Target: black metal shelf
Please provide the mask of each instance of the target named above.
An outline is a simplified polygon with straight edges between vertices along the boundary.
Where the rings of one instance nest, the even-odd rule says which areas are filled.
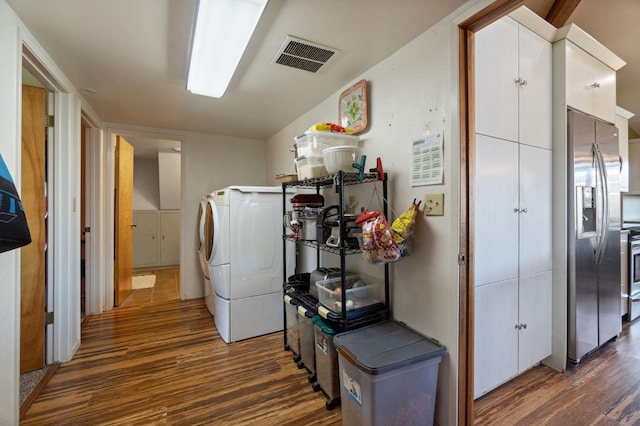
[[[345,235],[346,222],[344,218],[345,195],[343,190],[345,186],[382,182],[383,213],[387,216],[387,174],[369,173],[361,175],[357,173],[348,173],[340,172],[326,176],[282,183],[283,197],[282,203],[283,213],[286,213],[288,188],[296,188],[315,189],[317,193],[323,188],[335,187],[335,192],[339,194],[340,230],[340,235]],[[341,312],[331,312],[323,317],[331,322],[336,327],[337,331],[345,331],[392,317],[389,307],[389,265],[384,263],[384,302],[379,303],[368,307],[347,311],[346,305],[346,287],[342,284],[341,305]],[[345,239],[341,239],[339,246],[334,247],[307,240],[301,240],[292,236],[286,235],[286,229],[283,223],[282,231],[283,249],[283,269],[286,277],[286,248],[287,242],[293,242],[317,249],[319,263],[319,251],[334,253],[340,256],[341,281],[344,285],[346,275],[346,260],[347,255],[363,253],[359,245],[355,247],[347,245]],[[285,348],[287,347],[286,334],[286,312],[285,310],[284,333]]]
[[[325,244],[320,244],[314,241],[308,240],[302,240],[298,238],[287,235],[283,236],[284,241],[290,241],[327,252],[336,254],[340,255],[342,251],[342,247],[337,247],[329,246]],[[357,254],[362,253],[362,249],[358,246],[356,247],[344,247],[344,254],[346,255]]]
[[[289,187],[313,189],[330,187],[337,183],[339,179],[339,173],[337,174],[331,174],[326,176],[282,183],[283,188]],[[363,179],[361,181],[358,173],[342,173],[342,186],[354,185],[369,182],[379,181],[378,173],[368,173],[363,175]]]

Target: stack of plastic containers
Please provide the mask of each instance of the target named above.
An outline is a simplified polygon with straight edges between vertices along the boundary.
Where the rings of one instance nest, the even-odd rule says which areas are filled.
[[[308,378],[310,383],[314,384],[314,390],[318,390],[315,384],[316,378],[313,319],[317,314],[317,298],[309,293],[310,273],[304,273],[289,277],[286,287],[284,297],[286,333],[286,348],[294,352],[294,362],[295,360],[299,369],[305,368],[309,371]]]
[[[302,135],[295,138],[295,143],[296,155],[295,162],[298,179],[302,180],[327,176],[328,174],[324,164],[323,155],[323,150],[328,148],[342,146],[350,146],[357,147],[359,140],[358,136],[351,135],[344,133],[336,133],[328,131],[313,131],[309,130]]]

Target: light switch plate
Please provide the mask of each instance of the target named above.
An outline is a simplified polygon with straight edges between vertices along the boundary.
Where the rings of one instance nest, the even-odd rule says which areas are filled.
[[[425,199],[425,203],[424,214],[427,216],[444,216],[444,193],[435,193],[433,194],[426,194]]]

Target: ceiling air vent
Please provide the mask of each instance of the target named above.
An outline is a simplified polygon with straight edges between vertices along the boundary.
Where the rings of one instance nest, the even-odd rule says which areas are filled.
[[[291,36],[287,36],[285,40],[271,62],[315,73],[333,57],[339,50],[312,42]]]

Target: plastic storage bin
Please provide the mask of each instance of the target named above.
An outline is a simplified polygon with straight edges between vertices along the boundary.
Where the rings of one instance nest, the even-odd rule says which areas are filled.
[[[336,407],[340,399],[340,384],[338,370],[338,354],[333,342],[336,331],[319,317],[319,316],[315,316],[312,321],[314,325],[316,370],[317,382],[320,387],[328,397],[325,404],[326,407],[329,411]]]
[[[445,352],[445,348],[394,321],[388,321],[339,334],[334,337],[334,344],[338,350],[341,391],[342,419],[344,425],[433,425],[439,363]]]
[[[322,156],[317,156],[301,156],[296,158],[295,162],[298,179],[301,180],[326,176],[328,173],[324,165]]]
[[[285,294],[284,300],[286,323],[286,340],[288,347],[293,353],[293,360],[297,363],[300,359],[299,330],[297,308],[298,303],[291,295]]]
[[[345,278],[346,302],[347,311],[361,308],[381,302],[378,293],[379,285],[374,283],[368,283],[363,280],[357,275],[347,275]],[[341,277],[331,278],[315,282],[317,289],[319,302],[325,307],[333,312],[340,313],[342,308],[342,300]]]
[[[316,379],[315,352],[314,329],[312,318],[317,315],[313,311],[309,310],[302,304],[297,308],[298,314],[299,337],[300,347],[300,355],[301,359],[298,363],[299,368],[305,367],[309,371],[308,378],[310,383],[314,383]]]
[[[298,157],[303,156],[317,156],[322,157],[323,150],[335,146],[357,146],[359,141],[359,137],[342,133],[336,133],[325,131],[306,131],[304,134],[299,136],[294,139],[296,143],[296,154]]]

